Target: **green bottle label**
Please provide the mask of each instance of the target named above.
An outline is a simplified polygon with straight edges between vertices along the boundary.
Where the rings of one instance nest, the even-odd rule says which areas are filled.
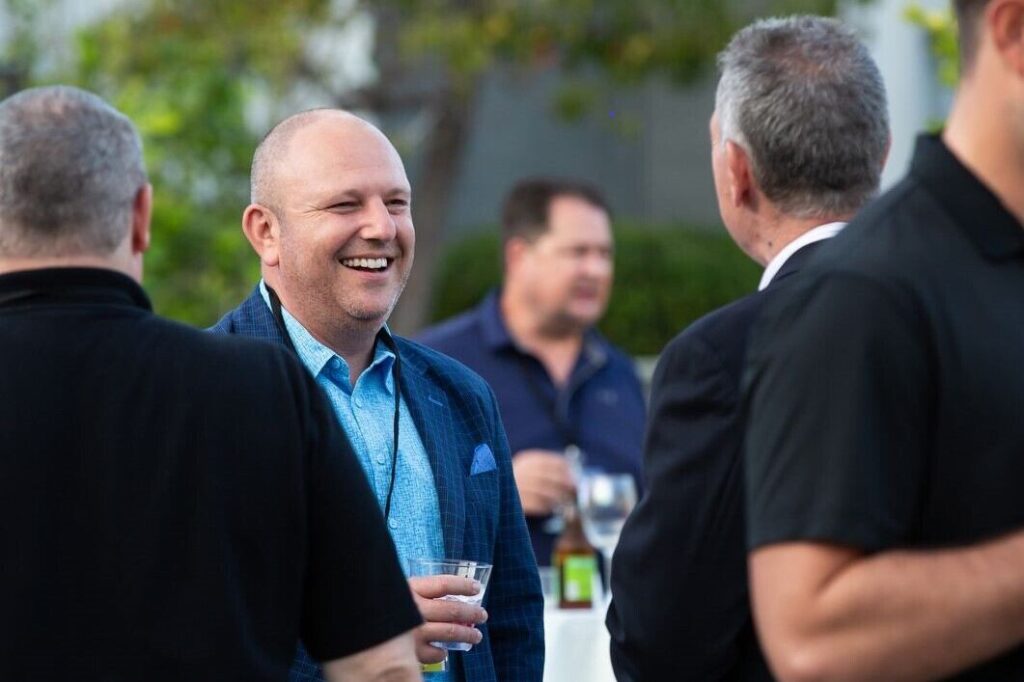
[[[570,556],[565,558],[563,569],[563,600],[570,602],[587,602],[592,601],[593,580],[597,569],[595,556]]]

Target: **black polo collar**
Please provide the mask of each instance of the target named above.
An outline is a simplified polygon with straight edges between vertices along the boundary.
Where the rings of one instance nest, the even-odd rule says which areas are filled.
[[[152,309],[150,300],[138,283],[123,273],[108,269],[77,267],[60,267],[18,271],[0,275],[0,309],[14,308],[26,305],[39,305],[57,303],[100,303],[132,306],[148,310]]]
[[[1024,254],[1024,227],[991,190],[984,184],[951,152],[938,135],[921,135],[917,141],[910,171],[930,192],[951,216],[957,225],[966,232],[981,252],[990,259],[1004,259]]]

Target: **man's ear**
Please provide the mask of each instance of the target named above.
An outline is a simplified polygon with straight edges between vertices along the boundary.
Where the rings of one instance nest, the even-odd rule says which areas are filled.
[[[152,197],[152,184],[146,183],[137,191],[132,204],[131,239],[131,251],[134,256],[144,253],[149,248],[151,235]]]
[[[752,205],[754,198],[753,193],[754,185],[750,160],[746,150],[732,140],[725,140],[725,146],[727,175],[729,198],[733,206],[738,208]]]
[[[991,3],[985,12],[985,29],[990,32],[994,46],[1006,65],[1010,68],[1019,76],[1024,77],[1024,0],[1002,0]]]
[[[246,237],[264,265],[272,267],[277,266],[279,262],[280,225],[278,220],[271,209],[258,203],[252,203],[245,209],[242,219],[242,228]]]
[[[523,255],[530,246],[529,242],[521,237],[511,237],[505,243],[503,249],[503,261],[506,274],[522,260]]]

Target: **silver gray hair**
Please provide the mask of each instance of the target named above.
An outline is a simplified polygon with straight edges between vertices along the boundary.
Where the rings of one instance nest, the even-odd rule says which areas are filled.
[[[755,180],[768,199],[788,215],[803,218],[838,216],[857,212],[877,191],[890,139],[885,88],[877,66],[853,32],[835,19],[810,16],[763,19],[738,32],[717,59],[721,74],[715,102],[723,144],[730,139],[749,153]]]
[[[142,158],[142,142],[130,120],[94,94],[68,86],[50,86],[22,91],[0,102],[0,257],[25,257],[84,255],[110,255],[125,238],[130,230],[133,200],[147,180]]]

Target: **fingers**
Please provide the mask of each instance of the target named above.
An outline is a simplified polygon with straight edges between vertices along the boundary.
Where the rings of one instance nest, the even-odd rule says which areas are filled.
[[[447,651],[429,644],[430,641],[439,641],[437,640],[430,640],[422,637],[418,628],[414,633],[416,641],[416,654],[417,658],[420,663],[439,663],[447,658]]]
[[[552,493],[529,488],[531,487],[519,487],[520,499],[521,505],[525,514],[529,516],[545,516],[555,511],[557,507],[565,501],[565,496],[561,493]]]
[[[512,461],[514,474],[517,480],[522,477],[529,482],[539,481],[558,486],[571,491],[576,486],[568,463],[562,455],[553,452],[537,450],[527,450],[516,454]]]
[[[417,606],[424,620],[430,623],[458,623],[470,625],[486,622],[488,614],[479,604],[479,600],[472,602],[468,599],[480,594],[480,584],[474,580],[453,576],[410,577],[409,582]]]
[[[429,623],[460,623],[470,625],[486,622],[488,616],[485,610],[478,605],[454,600],[437,600],[417,599],[416,602],[423,619]]]
[[[444,659],[445,650],[432,646],[429,642],[460,642],[475,645],[482,641],[483,633],[474,627],[455,623],[427,623],[417,628],[414,634],[417,641],[418,656],[422,661],[424,656],[435,655],[440,651],[440,656],[431,661],[423,662],[436,662]],[[428,648],[434,651],[419,651]]]
[[[417,657],[421,663],[436,663],[445,659],[448,652],[430,644],[430,642],[462,642],[474,645],[482,640],[482,633],[472,626],[486,621],[489,615],[479,604],[461,600],[474,597],[480,593],[480,583],[466,577],[446,576],[413,577],[408,580],[416,604],[425,623],[414,631]]]
[[[435,624],[429,623],[416,628],[413,633],[416,643],[416,654],[420,663],[437,663],[444,660],[449,652],[431,644],[431,642],[463,642],[473,645],[479,644],[483,637],[483,633],[474,628],[452,623],[441,623]]]
[[[533,515],[544,515],[550,513],[558,506],[574,495],[575,485],[570,468],[563,456],[555,452],[536,450],[526,450],[516,454],[512,461],[514,477],[520,494],[521,502],[525,513]]]
[[[479,594],[481,586],[479,582],[469,578],[451,575],[439,575],[435,576],[415,577],[409,579],[409,583],[414,595],[427,599],[438,599],[450,595],[473,596]]]

